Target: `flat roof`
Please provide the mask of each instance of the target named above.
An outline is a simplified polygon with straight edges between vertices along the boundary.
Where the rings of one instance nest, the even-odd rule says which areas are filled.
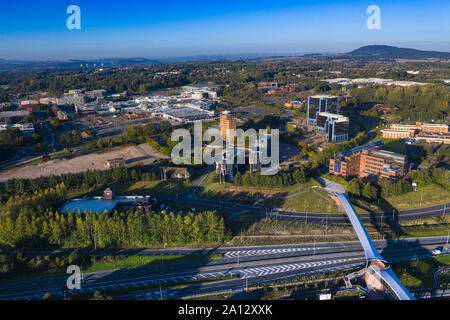
[[[170,116],[186,120],[193,120],[208,119],[213,117],[213,115],[208,112],[201,109],[196,109],[188,107],[173,107],[175,108],[163,109],[159,110],[160,113],[169,115]]]
[[[349,119],[349,118],[342,115],[326,112],[320,112],[318,115],[337,119],[339,121],[348,121]]]
[[[357,152],[367,149],[369,149],[378,146],[384,145],[384,142],[381,140],[359,146],[352,149],[346,150],[339,153],[337,154],[342,155],[348,155]]]
[[[25,111],[25,110],[23,111],[4,111],[0,112],[0,117],[14,117],[27,116],[31,114],[30,111]]]
[[[418,128],[414,127],[409,130],[392,129],[391,128],[387,129],[383,129],[380,131],[385,132],[395,132],[404,133],[408,133],[414,129],[418,130],[416,129]]]
[[[81,211],[82,213],[91,211],[94,213],[102,213],[107,211],[108,213],[112,211],[119,201],[117,200],[109,200],[103,199],[99,200],[91,199],[89,200],[76,200],[68,202],[64,206],[61,210],[63,213],[70,212],[76,212]]]
[[[337,96],[329,95],[313,95],[309,97],[316,98],[337,98]]]
[[[374,149],[373,154],[378,155],[384,157],[395,159],[399,160],[404,161],[406,160],[407,156],[402,154],[393,152],[386,150],[375,150]]]

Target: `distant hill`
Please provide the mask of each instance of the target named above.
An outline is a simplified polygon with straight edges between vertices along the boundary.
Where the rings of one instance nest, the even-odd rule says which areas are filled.
[[[238,54],[206,55],[185,56],[166,58],[159,58],[158,61],[166,63],[189,62],[204,62],[219,61],[242,60],[246,60],[270,57],[274,56],[274,54],[256,53],[242,53]]]
[[[355,56],[370,56],[387,58],[410,59],[424,59],[431,58],[450,59],[450,53],[446,52],[426,51],[419,50],[408,48],[400,48],[392,46],[382,45],[370,45],[368,46],[364,46],[349,53],[350,55]]]
[[[161,63],[158,61],[145,58],[110,58],[108,59],[104,58],[100,59],[84,60],[48,61],[5,60],[0,58],[0,71],[18,70],[25,71],[51,69],[63,69],[80,68],[81,63],[85,68],[87,64],[91,69],[95,65],[100,68],[102,63],[106,67],[116,66],[153,65]]]

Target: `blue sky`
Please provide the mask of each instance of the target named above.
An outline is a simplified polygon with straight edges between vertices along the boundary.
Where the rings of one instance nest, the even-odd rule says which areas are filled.
[[[450,2],[446,0],[431,1],[383,0],[362,1],[280,0],[174,1],[170,0],[160,1],[131,0],[121,1],[66,0],[40,1],[0,1],[0,58],[13,59],[73,59],[111,57],[142,57],[155,58],[213,54],[257,53],[280,54],[298,54],[314,52],[347,52],[363,45],[374,44],[385,44],[431,50],[450,51]],[[81,7],[81,30],[68,30],[66,26],[67,8],[71,3]],[[366,26],[367,15],[366,10],[373,3],[381,8],[381,30],[368,30]]]

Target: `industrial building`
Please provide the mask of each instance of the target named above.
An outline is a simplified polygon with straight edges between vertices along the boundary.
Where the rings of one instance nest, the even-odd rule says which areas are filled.
[[[44,97],[46,98],[41,98],[39,101],[39,103],[43,105],[47,105],[56,104],[57,102],[57,98],[51,97]]]
[[[196,100],[185,99],[177,101],[171,104],[171,107],[187,107],[199,110],[204,110],[211,111],[215,110],[216,105],[216,101],[204,100]]]
[[[217,99],[218,96],[217,91],[223,86],[219,85],[204,85],[198,84],[200,85],[191,85],[183,86],[184,93],[191,96],[191,98],[196,100],[209,99]]]
[[[30,136],[34,134],[35,133],[35,129],[34,128],[33,123],[28,123],[24,124],[0,124],[0,131],[2,131],[12,129],[18,129],[22,132],[24,136]]]
[[[153,114],[156,115],[160,115],[164,118],[170,120],[174,120],[182,123],[186,123],[201,120],[205,120],[214,118],[215,112],[206,110],[196,109],[189,107],[175,107],[171,108],[167,108],[155,110]]]
[[[84,94],[78,93],[71,94],[69,93],[70,94],[65,94],[57,99],[56,102],[57,105],[84,105],[86,102],[86,97]]]
[[[87,114],[96,113],[98,110],[98,105],[94,103],[86,104],[82,103],[84,104],[75,104],[75,109],[76,113],[81,114]]]
[[[29,111],[22,110],[20,111],[6,111],[0,112],[0,121],[6,121],[4,122],[14,121],[18,121],[22,119],[31,115],[31,112]]]
[[[224,85],[218,85],[200,84],[192,84],[190,85],[186,85],[182,87],[182,90],[186,92],[197,91],[216,91],[220,90],[223,86]]]
[[[26,101],[21,101],[20,104],[21,108],[31,108],[35,107],[39,105],[39,101],[35,100],[24,100]]]
[[[382,150],[383,142],[378,140],[377,142],[371,143],[338,153],[334,157],[330,159],[329,172],[335,175],[341,176],[347,179],[356,176],[364,177],[371,176],[376,176],[393,179],[401,177],[406,173],[407,165],[407,156],[400,154],[384,150]]]

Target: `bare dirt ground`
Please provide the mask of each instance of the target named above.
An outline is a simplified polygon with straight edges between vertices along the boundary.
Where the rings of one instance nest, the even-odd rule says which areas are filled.
[[[129,147],[99,154],[95,153],[83,155],[68,159],[56,159],[43,163],[18,168],[0,172],[0,183],[9,179],[16,178],[24,178],[33,179],[41,176],[58,175],[65,173],[77,173],[89,170],[107,170],[106,163],[107,159],[124,158],[127,166],[131,166],[140,162],[146,165],[153,163],[158,159],[164,159],[169,158],[147,144],[142,144],[137,146]]]

